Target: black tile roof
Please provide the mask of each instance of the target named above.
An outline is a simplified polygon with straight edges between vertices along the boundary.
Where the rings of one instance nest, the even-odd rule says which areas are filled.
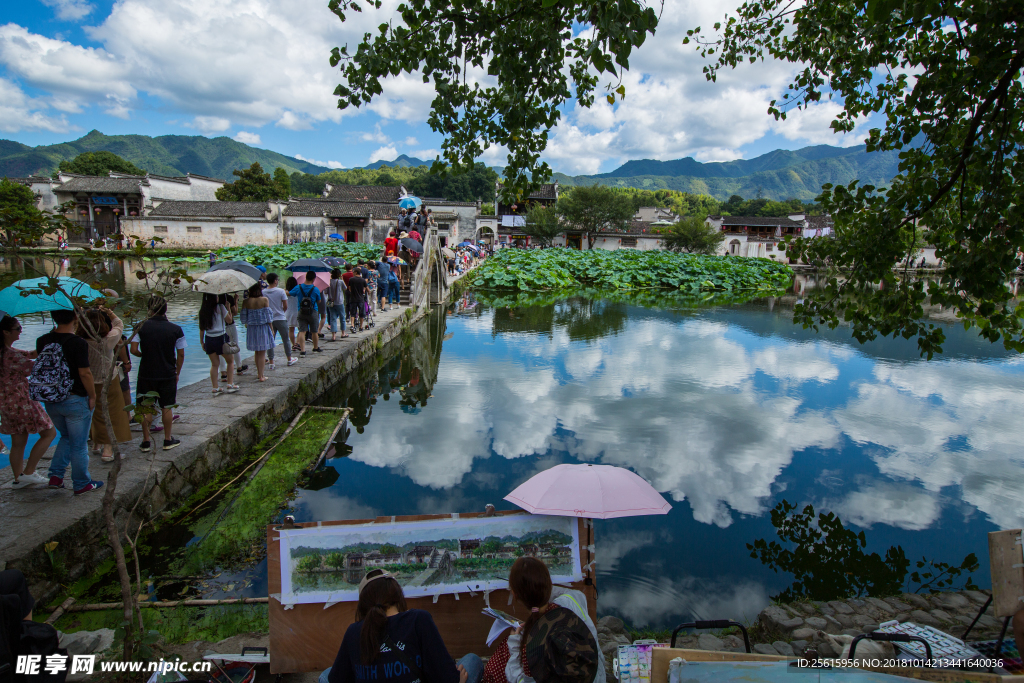
[[[34,183],[49,182],[55,182],[50,178],[43,176],[31,176],[27,177],[9,177],[5,179],[15,183],[27,185]]]
[[[397,217],[399,210],[397,203],[387,203],[336,201],[326,200],[293,200],[284,211],[286,216],[313,216],[333,218],[364,218],[368,216],[375,219],[388,219]]]
[[[148,181],[137,177],[127,178],[115,178],[99,176],[76,176],[70,178],[61,185],[55,188],[54,192],[67,194],[84,193],[104,193],[141,194],[140,185],[148,185]]]
[[[803,227],[803,221],[793,221],[786,217],[764,217],[742,216],[727,216],[722,219],[722,226],[729,226],[770,227]],[[716,219],[721,217],[711,217]]]
[[[397,205],[401,189],[399,187],[385,186],[332,185],[327,198],[332,200],[355,201],[364,201],[380,203],[393,203]]]
[[[543,184],[536,190],[529,195],[527,199],[550,199],[554,200],[557,199],[556,183],[549,183],[547,184]],[[503,186],[499,183],[499,189]]]
[[[240,217],[265,218],[268,206],[266,202],[203,201],[186,201],[164,200],[150,212],[150,216],[213,217]]]

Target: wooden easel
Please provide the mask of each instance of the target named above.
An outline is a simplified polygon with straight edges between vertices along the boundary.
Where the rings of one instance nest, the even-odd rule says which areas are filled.
[[[346,630],[354,621],[356,602],[342,602],[325,609],[323,604],[300,604],[286,610],[279,600],[271,598],[269,602],[270,670],[272,674],[321,671],[333,664]],[[432,596],[406,599],[410,609],[422,609],[430,612],[451,655],[458,658],[470,652],[480,655],[490,654],[485,641],[493,620],[480,612],[487,606],[483,592],[476,592],[475,597],[466,593],[440,595],[435,603]],[[596,572],[591,564],[594,558],[587,548],[593,545],[593,530],[591,520],[579,519],[580,558],[584,571],[584,580],[570,584],[573,589],[582,591],[586,595],[589,615],[596,623]],[[281,525],[271,525],[267,527],[268,595],[281,593],[280,542],[276,531]],[[442,519],[451,519],[451,514],[434,515],[388,516],[369,519],[294,524],[290,528],[418,521]],[[509,606],[509,590],[496,590],[489,593],[490,604],[497,609],[512,612],[514,608]],[[488,513],[460,513],[459,518],[485,517]],[[517,511],[499,513],[503,516],[528,513]]]

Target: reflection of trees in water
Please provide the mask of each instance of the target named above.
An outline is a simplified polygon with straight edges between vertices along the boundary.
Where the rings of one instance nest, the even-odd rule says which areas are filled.
[[[389,354],[388,348],[326,392],[322,398],[323,404],[350,407],[349,423],[361,434],[369,423],[378,400],[389,401],[395,396],[404,412],[416,413],[426,406],[437,378],[441,350],[444,339],[446,322],[444,309],[435,309],[422,321],[416,324],[391,344],[399,348]],[[344,444],[336,444],[337,455],[348,455],[352,449]]]
[[[566,298],[555,303],[529,306],[495,308],[493,317],[492,337],[504,333],[537,333],[551,336],[556,328],[563,328],[571,341],[589,341],[625,330],[628,314],[626,304],[580,296]]]
[[[625,305],[601,300],[595,300],[587,298],[572,297],[554,306],[554,325],[564,327],[571,341],[589,341],[620,332],[625,329],[628,313]]]

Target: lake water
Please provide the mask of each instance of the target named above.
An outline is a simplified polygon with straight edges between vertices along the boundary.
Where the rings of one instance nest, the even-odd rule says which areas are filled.
[[[886,339],[859,346],[844,329],[814,333],[791,324],[791,299],[686,311],[655,310],[584,297],[517,309],[489,307],[469,295],[448,311],[437,311],[422,325],[420,341],[329,391],[322,401],[354,408],[346,447],[287,504],[298,521],[483,510],[485,503],[512,509],[502,498],[530,476],[559,462],[592,462],[629,467],[651,482],[674,506],[668,515],[596,522],[599,611],[624,617],[636,625],[671,626],[688,618],[750,618],[790,581],[751,558],[745,544],[775,535],[767,512],[782,499],[835,512],[856,529],[865,529],[873,552],[899,543],[912,560],[923,556],[956,563],[973,551],[982,563],[974,581],[988,586],[987,531],[1024,525],[1024,361],[958,327],[948,326],[944,355],[933,361],[920,360],[913,342]],[[183,326],[189,343],[181,384],[205,380],[210,365],[198,346],[197,295],[185,294],[171,302],[170,318]],[[265,562],[244,571],[225,573],[215,584],[234,587],[236,577],[254,580],[243,589],[226,588],[205,596],[266,595]],[[111,260],[107,282],[118,289],[138,287],[127,264]],[[25,316],[22,349],[51,326],[40,316]],[[18,264],[6,263],[7,279],[15,279]]]
[[[987,531],[1024,524],[1024,419],[1024,362],[953,326],[942,360],[921,361],[911,342],[886,340],[860,346],[842,329],[814,334],[792,325],[789,308],[764,302],[693,312],[660,311],[585,299],[512,310],[477,305],[470,294],[446,319],[427,321],[428,354],[399,353],[364,383],[335,392],[328,402],[354,407],[347,457],[331,459],[310,490],[301,490],[289,506],[298,521],[483,510],[485,503],[512,510],[501,498],[532,475],[557,463],[594,462],[631,468],[652,483],[674,505],[669,515],[597,521],[599,609],[640,625],[671,626],[687,618],[750,618],[791,581],[750,558],[746,543],[775,537],[768,513],[781,499],[835,512],[856,529],[867,529],[870,552],[901,544],[911,560],[926,557],[958,563],[971,551],[982,561],[974,581],[988,586]]]

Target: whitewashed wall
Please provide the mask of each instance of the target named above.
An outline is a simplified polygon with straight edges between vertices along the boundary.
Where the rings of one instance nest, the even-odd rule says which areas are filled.
[[[655,250],[662,249],[662,242],[660,238],[652,237],[637,237],[636,246],[622,246],[621,240],[621,236],[598,236],[594,242],[594,249],[600,249],[614,251],[620,249],[649,250]]]
[[[279,244],[283,241],[278,222],[261,219],[199,219],[155,216],[122,220],[122,228],[128,235],[136,235],[146,240],[158,237],[163,239],[161,246],[165,248],[184,248],[205,249],[252,244],[267,245]],[[226,234],[220,228],[231,228],[234,234]],[[154,230],[159,226],[166,226],[167,232]],[[188,230],[189,227],[201,229],[197,232]]]

